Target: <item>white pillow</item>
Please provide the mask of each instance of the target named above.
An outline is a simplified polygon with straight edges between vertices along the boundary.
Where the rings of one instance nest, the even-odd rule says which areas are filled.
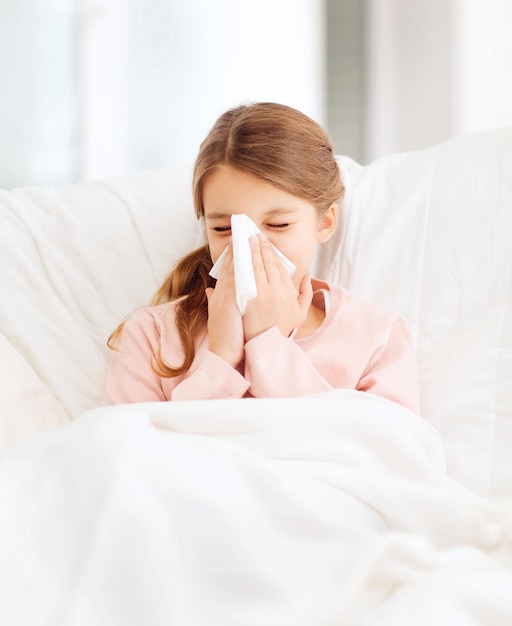
[[[49,390],[42,382],[30,366],[12,346],[4,336],[0,333],[0,370],[2,374],[0,378],[1,417],[0,424],[0,451],[21,441],[36,432],[53,429],[63,425],[69,421],[67,414]]]
[[[110,333],[129,311],[148,302],[177,258],[197,245],[203,234],[198,231],[192,204],[190,167],[163,169],[100,182],[78,184],[56,189],[23,188],[0,192],[0,328],[12,349],[50,393],[69,419],[104,402],[104,382],[109,353],[105,342]],[[16,397],[23,397],[23,415],[29,415],[28,406],[32,404],[34,429],[40,428],[39,403],[30,381],[22,394],[23,381],[20,376]],[[17,420],[11,395],[0,400],[0,411],[4,432],[13,432],[12,420]]]
[[[451,474],[482,494],[500,496],[512,493],[512,128],[477,134],[418,151],[390,156],[363,167],[343,156],[338,160],[348,190],[340,211],[342,225],[335,237],[318,252],[317,273],[371,300],[401,312],[410,322],[417,344],[421,385],[421,412],[441,433],[446,443],[448,467]]]

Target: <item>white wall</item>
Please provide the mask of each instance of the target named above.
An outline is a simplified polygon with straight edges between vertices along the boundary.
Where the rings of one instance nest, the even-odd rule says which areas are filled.
[[[456,7],[458,14],[458,60],[457,71],[460,78],[458,86],[457,101],[459,113],[456,120],[458,134],[477,132],[484,129],[506,126],[512,126],[512,0],[458,0]]]
[[[86,106],[82,129],[83,145],[86,149],[81,163],[80,178],[85,179],[105,177],[128,171],[141,170],[191,161],[195,158],[199,145],[218,115],[228,108],[243,102],[266,99],[286,103],[301,109],[322,123],[324,107],[323,62],[323,22],[322,3],[317,0],[219,0],[208,2],[196,0],[84,0],[90,15],[82,41],[82,62],[86,79]],[[118,44],[109,48],[112,39]]]
[[[512,126],[512,40],[509,33],[512,20],[512,0],[381,0],[367,0],[367,105],[366,162],[390,153],[419,148],[459,136],[499,126]]]
[[[78,171],[78,161],[76,151],[76,125],[78,113],[75,96],[75,62],[74,47],[75,11],[74,2],[60,2],[56,0],[46,0],[44,4],[39,0],[1,0],[0,5],[0,76],[2,80],[0,88],[0,187],[9,187],[27,184],[65,183],[75,178]]]
[[[66,0],[1,0],[0,5],[0,73],[2,81],[0,104],[0,188],[26,184],[58,185],[77,180],[101,178],[193,160],[201,140],[222,110],[244,101],[267,99],[292,104],[325,125],[325,33],[323,0]],[[512,0],[360,0],[366,3],[367,26],[364,143],[365,163],[389,153],[418,148],[461,135],[493,127],[512,125],[512,36]]]
[[[246,101],[266,99],[291,104],[323,123],[324,105],[323,0],[65,0],[1,0],[0,5],[0,73],[2,81],[0,104],[0,188],[31,184],[58,185],[78,180],[97,179],[194,160],[200,142],[219,114],[227,108]]]
[[[130,98],[128,82],[131,71],[129,65],[130,23],[126,0],[78,0],[76,18],[77,32],[75,52],[76,60],[77,99],[79,114],[77,122],[77,143],[76,148],[78,163],[77,179],[81,180],[96,179],[125,173],[131,164],[129,151],[130,113]]]

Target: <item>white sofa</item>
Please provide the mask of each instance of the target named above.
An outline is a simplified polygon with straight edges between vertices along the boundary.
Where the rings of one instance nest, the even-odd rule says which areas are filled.
[[[347,190],[341,211],[341,228],[315,259],[315,273],[407,316],[417,344],[421,387],[421,416],[375,395],[346,389],[303,398],[214,400],[105,406],[104,379],[109,357],[105,342],[110,332],[129,311],[147,302],[175,260],[203,240],[191,206],[189,165],[56,189],[17,189],[0,193],[0,445],[0,624],[11,626],[141,626],[333,626],[433,626],[509,626],[512,622],[512,177],[512,129],[502,129],[383,159],[363,168],[345,155],[338,158]]]
[[[446,443],[449,473],[478,492],[492,497],[512,494],[512,129],[500,129],[455,140],[423,150],[390,156],[363,167],[344,155],[338,158],[346,186],[340,230],[318,254],[316,273],[401,313],[408,318],[416,338],[421,379],[421,414],[438,429]],[[0,301],[0,362],[2,370],[0,408],[0,449],[4,449],[38,431],[57,427],[104,402],[104,377],[109,354],[104,342],[110,332],[130,310],[147,302],[174,261],[203,238],[192,212],[189,166],[140,173],[117,179],[78,184],[56,189],[23,188],[0,192]]]

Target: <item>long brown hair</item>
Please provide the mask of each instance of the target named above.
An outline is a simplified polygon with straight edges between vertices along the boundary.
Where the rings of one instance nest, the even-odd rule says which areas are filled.
[[[318,123],[296,109],[280,104],[263,102],[239,106],[229,110],[220,116],[201,145],[193,170],[193,198],[197,219],[204,218],[203,191],[206,180],[221,165],[227,165],[255,176],[286,192],[310,202],[321,215],[343,196],[344,190],[334,153],[334,147],[327,134]],[[170,367],[158,352],[155,356],[154,370],[163,377],[172,377],[184,373],[190,368],[195,356],[195,338],[207,327],[208,305],[205,289],[216,282],[209,276],[212,263],[207,244],[180,259],[152,299],[152,305],[175,301],[176,326],[184,349],[184,362],[178,367]],[[107,343],[113,350],[122,328],[122,323],[112,334]]]

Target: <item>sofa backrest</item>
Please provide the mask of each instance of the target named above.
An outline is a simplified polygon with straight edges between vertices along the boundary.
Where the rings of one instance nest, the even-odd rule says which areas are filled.
[[[421,386],[422,415],[438,429],[446,444],[449,473],[487,496],[512,492],[512,129],[502,129],[451,141],[423,150],[386,157],[364,167],[344,155],[338,158],[347,193],[340,207],[340,226],[335,236],[319,249],[315,264],[316,275],[349,288],[360,295],[402,313],[409,322],[417,344]],[[190,166],[143,172],[120,178],[53,189],[23,188],[0,192],[0,363],[3,371],[0,386],[0,449],[38,429],[56,426],[105,402],[104,381],[109,354],[105,341],[116,325],[132,310],[147,303],[175,261],[202,241],[202,232],[193,215]]]
[[[0,333],[0,363],[18,362],[16,371],[6,371],[1,382],[0,415],[0,449],[19,439],[31,430],[54,426],[54,407],[58,406],[59,424],[105,402],[104,379],[109,356],[106,339],[119,322],[132,310],[147,303],[177,258],[195,246],[201,236],[193,212],[191,194],[191,170],[189,166],[181,168],[166,168],[109,180],[71,185],[60,188],[22,188],[0,192]],[[42,397],[48,410],[41,411]]]
[[[341,210],[342,226],[331,241],[318,252],[317,273],[359,294],[405,315],[416,338],[421,386],[421,412],[441,433],[446,445],[449,472],[482,493],[500,495],[512,493],[512,127],[473,135],[417,151],[389,156],[364,167],[342,156],[339,164],[348,190]]]

